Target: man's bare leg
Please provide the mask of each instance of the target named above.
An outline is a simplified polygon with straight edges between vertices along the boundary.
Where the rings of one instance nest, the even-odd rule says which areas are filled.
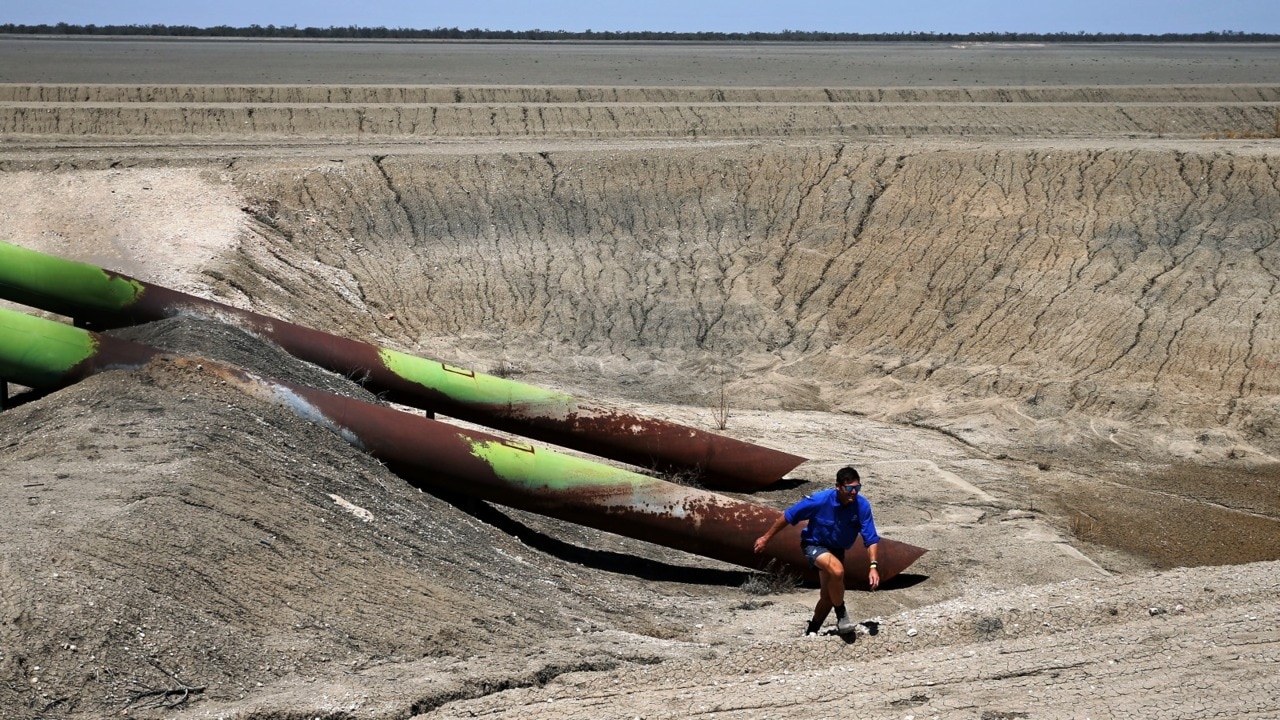
[[[843,608],[845,590],[844,585],[844,570],[843,565],[832,553],[824,553],[817,558],[815,564],[819,569],[820,593],[808,631],[816,633],[826,619],[833,608]]]

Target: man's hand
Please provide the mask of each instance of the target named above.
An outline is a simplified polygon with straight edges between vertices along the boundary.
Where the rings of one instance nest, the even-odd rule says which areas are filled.
[[[877,589],[880,583],[880,577],[877,568],[870,568],[868,577],[870,589],[874,591]]]
[[[754,552],[758,554],[763,552],[770,540],[787,525],[785,515],[780,515],[770,528],[754,542]]]

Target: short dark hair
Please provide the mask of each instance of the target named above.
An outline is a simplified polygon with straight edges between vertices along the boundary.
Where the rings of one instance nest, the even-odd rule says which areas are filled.
[[[836,475],[836,479],[839,484],[848,484],[856,481],[860,481],[860,476],[857,470],[852,466],[846,466],[837,471]]]

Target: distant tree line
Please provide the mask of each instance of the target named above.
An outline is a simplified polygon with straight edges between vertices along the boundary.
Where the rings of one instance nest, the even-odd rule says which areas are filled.
[[[1204,43],[1227,42],[1279,42],[1280,35],[1227,30],[1196,33],[1138,34],[1128,33],[1034,33],[1012,32],[952,33],[918,32],[878,33],[847,33],[812,31],[751,32],[745,33],[629,31],[595,31],[503,30],[444,28],[422,29],[348,26],[319,28],[275,25],[238,27],[223,25],[203,28],[184,25],[75,25],[66,23],[30,25],[0,24],[0,34],[29,35],[212,37],[304,39],[517,40],[546,41],[577,40],[608,41],[660,41],[869,42],[901,41],[914,42],[1025,42],[1065,43],[1076,42],[1189,42]]]

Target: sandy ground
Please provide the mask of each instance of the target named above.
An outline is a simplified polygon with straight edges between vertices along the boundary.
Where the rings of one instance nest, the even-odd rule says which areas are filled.
[[[781,509],[850,461],[864,468],[882,534],[931,551],[882,591],[851,595],[858,636],[799,638],[815,592],[701,558],[443,493],[424,493],[328,433],[199,375],[164,365],[103,375],[0,414],[4,534],[0,571],[0,703],[12,717],[475,717],[768,717],[800,711],[815,717],[1276,717],[1278,517],[1273,359],[1276,140],[1265,136],[1275,108],[1274,46],[897,47],[503,45],[77,41],[0,38],[1,110],[26,123],[0,147],[4,240],[125,271],[154,282],[459,363],[516,372],[520,378],[709,430],[708,379],[731,373],[736,400],[726,433],[810,458],[775,489],[742,497]],[[222,326],[181,321],[128,331],[136,339],[349,393],[360,390]],[[494,87],[521,87],[510,125],[456,119],[427,135],[344,115],[354,89],[401,84],[408,100],[376,99],[399,116],[441,104],[420,84],[440,85],[460,113],[491,112]],[[834,103],[885,134],[851,136],[802,117],[811,100],[783,94],[875,87],[906,106],[871,122],[859,101]],[[841,315],[843,288],[863,294],[892,281],[897,305],[948,311]],[[707,100],[660,88],[774,88],[713,120]],[[609,113],[609,122],[566,116],[561,131],[521,122],[521,112],[548,102]],[[1073,261],[1069,238],[1110,234],[1145,250]],[[1030,237],[1008,278],[968,250]],[[975,319],[988,341],[950,350],[936,328]],[[755,312],[747,299],[794,293],[820,310]],[[1051,317],[1066,306],[1069,318],[1024,337],[1000,317]],[[1034,280],[1054,273],[1060,257],[1080,284],[1038,295]],[[1142,313],[1108,312],[1107,281],[1138,298]],[[165,126],[117,112],[125,105],[170,105]],[[223,111],[258,116],[261,129],[204,125]],[[906,264],[892,249],[960,237]],[[619,119],[628,107],[660,99],[683,109]],[[105,83],[154,84],[137,97],[102,98]],[[699,337],[696,322],[719,313],[736,332]],[[1247,127],[1256,135],[1225,148],[1206,132]],[[865,232],[886,245],[853,263],[869,240],[833,249]],[[1014,110],[978,97],[986,87],[1016,98]],[[1028,91],[1039,86],[1070,88],[1072,102]],[[1179,380],[1136,384],[1153,365]],[[293,126],[262,118],[283,102]],[[590,293],[594,308],[547,297]],[[717,286],[698,281],[713,271],[739,280]],[[1210,321],[1215,345],[1187,329]],[[1035,229],[1005,235],[1011,217]],[[41,130],[34,112],[62,118]]]

